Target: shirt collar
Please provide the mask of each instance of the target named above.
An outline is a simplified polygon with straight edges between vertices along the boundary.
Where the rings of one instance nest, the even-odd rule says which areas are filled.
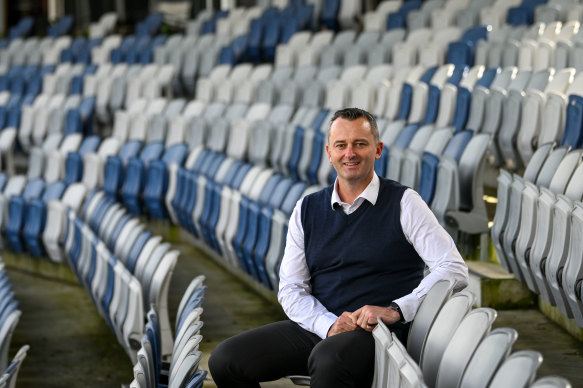
[[[375,172],[371,181],[359,196],[355,199],[355,203],[359,198],[367,199],[374,207],[377,201],[380,184],[380,180],[377,174]],[[334,211],[336,203],[341,204],[343,203],[338,194],[338,178],[336,178],[333,191],[331,198],[331,206]]]

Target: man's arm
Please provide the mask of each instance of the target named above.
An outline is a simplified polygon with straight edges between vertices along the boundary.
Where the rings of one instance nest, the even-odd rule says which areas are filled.
[[[413,319],[422,300],[429,290],[438,280],[443,279],[457,282],[456,288],[460,289],[468,285],[468,269],[457,249],[453,240],[444,228],[440,225],[432,212],[416,191],[408,189],[404,194],[401,201],[401,223],[404,234],[428,267],[430,272],[410,294],[396,300],[396,304],[400,307],[405,321],[409,321]]]
[[[301,208],[302,200],[298,200],[289,221],[285,250],[280,269],[280,276],[278,300],[287,316],[303,328],[314,333],[322,338],[326,338],[331,330],[333,334],[338,330],[345,330],[348,324],[345,318],[341,319],[329,311],[311,294],[310,273],[306,261],[304,246],[304,234],[301,219]],[[333,326],[338,319],[340,321],[332,331]]]

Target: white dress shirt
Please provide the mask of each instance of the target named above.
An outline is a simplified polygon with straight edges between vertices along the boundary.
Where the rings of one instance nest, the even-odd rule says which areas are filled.
[[[429,272],[412,292],[394,301],[400,306],[405,321],[412,321],[421,302],[433,284],[442,279],[457,281],[456,289],[464,287],[468,284],[468,270],[451,237],[441,226],[430,209],[417,192],[408,188],[404,193],[400,203],[401,211],[400,220],[402,229],[407,239],[413,246],[428,268]],[[289,221],[288,231],[285,250],[280,269],[280,278],[278,299],[288,317],[305,329],[325,339],[329,329],[338,317],[326,309],[311,293],[310,276],[304,249],[304,234],[301,219],[302,198],[296,204]],[[356,211],[366,199],[374,206],[377,200],[380,184],[379,178],[375,173],[373,179],[351,205],[341,201],[337,191],[338,181],[335,182],[331,200],[331,208],[339,204],[347,215]]]

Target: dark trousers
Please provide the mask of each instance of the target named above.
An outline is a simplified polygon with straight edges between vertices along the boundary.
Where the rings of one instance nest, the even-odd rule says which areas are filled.
[[[277,322],[242,333],[224,341],[214,350],[209,360],[209,367],[212,377],[219,388],[260,387],[259,382],[272,381],[290,375],[310,375],[312,387],[340,388],[344,387],[363,388],[371,388],[374,370],[374,340],[371,333],[361,330],[343,333],[322,340],[316,335],[303,329],[297,324],[291,321]]]

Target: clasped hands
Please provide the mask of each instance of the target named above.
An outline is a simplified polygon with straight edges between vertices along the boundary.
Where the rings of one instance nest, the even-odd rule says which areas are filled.
[[[343,312],[330,328],[327,335],[328,337],[345,332],[357,330],[364,330],[371,332],[378,323],[377,317],[380,317],[385,324],[390,325],[400,320],[400,316],[398,312],[389,307],[372,306],[366,305],[353,312]]]

